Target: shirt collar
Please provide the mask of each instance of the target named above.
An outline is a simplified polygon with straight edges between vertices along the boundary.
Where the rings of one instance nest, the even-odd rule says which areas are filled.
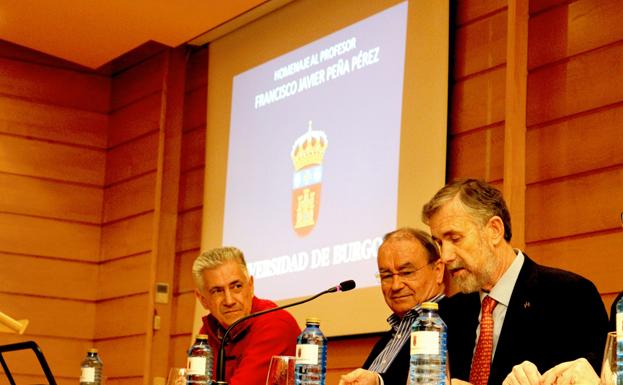
[[[487,294],[498,302],[498,303],[508,307],[513,290],[525,259],[525,258],[521,250],[515,249],[516,255],[512,263],[489,293],[480,292],[480,297],[481,301]]]
[[[410,325],[418,317],[421,310],[421,303],[408,311],[402,318],[397,315],[393,312],[387,319],[387,321],[392,328],[392,329],[396,330],[403,323],[408,321]],[[445,297],[444,293],[441,293],[425,301],[426,302],[438,302]]]

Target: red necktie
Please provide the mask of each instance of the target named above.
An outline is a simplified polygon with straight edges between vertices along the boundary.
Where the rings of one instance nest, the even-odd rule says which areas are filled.
[[[474,355],[470,372],[469,382],[474,385],[487,385],[490,369],[493,346],[493,323],[492,312],[498,302],[489,296],[486,296],[482,302],[481,309],[480,332]]]

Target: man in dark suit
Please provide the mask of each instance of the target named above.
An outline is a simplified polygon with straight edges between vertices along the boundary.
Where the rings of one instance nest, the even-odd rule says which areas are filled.
[[[406,384],[409,369],[410,353],[409,338],[412,324],[419,314],[421,303],[427,301],[439,302],[444,298],[443,289],[444,267],[440,260],[437,248],[428,234],[420,230],[402,228],[385,235],[377,255],[378,273],[385,301],[393,313],[387,320],[392,329],[385,333],[373,348],[363,367],[342,376],[339,385],[375,385],[379,384],[392,385],[397,384],[402,385]]]
[[[607,329],[607,315],[599,293],[591,282],[573,273],[538,265],[510,243],[512,232],[509,212],[499,190],[484,182],[472,179],[452,182],[440,190],[423,208],[423,219],[430,227],[433,238],[440,247],[442,260],[454,283],[462,293],[447,299],[445,320],[448,326],[448,345],[451,376],[476,385],[538,385],[542,373],[559,363],[585,357],[599,373]]]

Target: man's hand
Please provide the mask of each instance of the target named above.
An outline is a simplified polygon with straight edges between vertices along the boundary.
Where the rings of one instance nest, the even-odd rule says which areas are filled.
[[[503,382],[503,385],[540,385],[541,375],[536,365],[529,361],[525,361],[520,364],[513,367],[512,371],[508,374],[506,378]]]
[[[599,385],[600,379],[593,369],[589,362],[584,357],[576,360],[565,362],[555,366],[544,373],[542,377],[542,385],[567,385],[571,384],[580,385]]]
[[[347,374],[342,375],[340,380],[339,385],[379,385],[379,375],[375,372],[359,368]]]

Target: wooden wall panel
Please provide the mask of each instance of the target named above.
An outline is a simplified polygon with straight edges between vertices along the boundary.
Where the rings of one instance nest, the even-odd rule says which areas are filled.
[[[505,86],[505,71],[504,67],[500,67],[487,72],[481,73],[476,76],[465,79],[455,84],[451,92],[452,103],[454,112],[450,118],[451,124],[451,129],[453,133],[460,133],[477,127],[481,127],[499,123],[504,120]]]
[[[100,237],[100,230],[99,226],[59,221],[55,220],[0,213],[0,251],[37,256],[44,256],[86,261],[97,261],[99,253],[98,248]]]
[[[88,184],[99,186],[103,185],[105,155],[103,151],[95,149],[87,149],[74,146],[52,143],[26,138],[10,136],[0,134],[0,172],[5,172],[43,178],[50,178],[58,180]]]
[[[619,105],[610,109],[591,112],[529,130],[527,134],[527,146],[529,154],[527,158],[526,174],[527,184],[606,168],[611,166],[623,164],[623,105]]]
[[[150,172],[141,176],[107,187],[104,191],[104,201],[103,222],[106,223],[119,220],[137,214],[144,213],[154,210],[156,179],[156,172]]]
[[[620,263],[623,238],[621,231],[617,229],[611,232],[607,232],[595,235],[591,234],[575,237],[535,243],[527,246],[527,253],[532,256],[540,263],[550,266],[554,266],[581,274],[593,282],[601,293],[617,293],[622,289],[620,278],[623,274],[623,263]]]
[[[611,69],[623,68],[623,44],[617,44],[586,53],[553,65],[541,68],[529,74],[528,85],[527,121],[528,126],[609,105],[623,100],[623,76],[612,76]]]
[[[455,166],[448,173],[449,179],[454,179],[467,176],[478,177],[488,180],[497,180],[502,178],[503,174],[504,129],[503,125],[499,124],[483,129],[473,130],[464,134],[452,136],[449,142],[449,147],[450,151],[453,155]]]
[[[190,333],[174,336],[171,339],[170,350],[169,354],[171,358],[171,367],[186,367],[186,353],[189,348],[191,344],[191,338]]]
[[[531,18],[529,28],[529,46],[528,67],[533,68],[571,56],[619,41],[623,35],[623,25],[620,21],[623,17],[623,8],[618,0],[580,0],[561,5]]]
[[[502,9],[506,8],[506,0],[462,0],[453,2],[456,7],[456,21],[458,25],[463,25],[477,19],[479,19],[496,12]]]
[[[108,146],[112,148],[136,138],[158,130],[160,122],[160,116],[162,104],[162,98],[160,93],[155,93],[113,112],[110,116],[110,122],[108,140]]]
[[[456,55],[454,69],[454,79],[460,79],[464,77],[505,63],[506,57],[506,43],[507,11],[501,11],[488,17],[458,28],[455,33],[455,51]]]
[[[620,229],[619,215],[623,206],[623,195],[620,190],[623,185],[623,168],[617,168],[596,174],[589,174],[574,178],[554,181],[550,183],[528,186],[526,193],[526,242],[532,242],[613,229]]]
[[[66,143],[102,148],[106,148],[106,133],[108,118],[106,114],[40,103],[4,96],[0,96],[0,132]]]
[[[184,154],[181,163],[181,170],[186,170],[203,165],[205,161],[205,131],[202,127],[194,130],[184,133],[182,144],[182,154]]]
[[[196,89],[186,94],[184,110],[184,131],[189,131],[200,127],[205,129],[206,122],[206,118],[207,90],[207,86]]]
[[[536,14],[540,13],[545,12],[550,9],[569,2],[576,1],[574,0],[531,0],[529,3],[529,9],[530,15]]]
[[[120,145],[108,152],[106,164],[106,186],[126,180],[155,170],[157,165],[156,164],[158,144],[158,132],[153,133],[135,140]]]
[[[198,249],[200,245],[200,238],[202,214],[201,208],[190,210],[181,214],[178,220],[177,241],[177,246],[176,251],[179,252],[194,249]]]
[[[202,206],[203,202],[204,172],[203,166],[182,173],[180,176],[180,193],[178,210],[183,211],[201,206]]]
[[[189,57],[186,73],[186,92],[189,93],[199,88],[204,88],[207,84],[208,60],[209,51],[208,47],[203,47],[191,53]],[[205,111],[206,105],[200,108]]]
[[[2,271],[2,279],[0,283],[0,293],[6,293],[30,295],[41,297],[50,297],[89,301],[95,301],[97,288],[95,284],[98,274],[98,266],[94,263],[75,262],[64,260],[13,254],[0,253],[0,271]],[[4,306],[0,311],[6,312],[8,310]]]
[[[102,261],[146,252],[150,251],[152,247],[153,225],[153,214],[152,212],[140,215],[105,225],[102,229],[102,238],[101,257]]]
[[[150,264],[151,256],[150,252],[140,254],[103,262],[99,265],[99,271],[97,289],[97,298],[102,300],[140,293],[144,293],[148,291],[151,285],[149,268]]]
[[[329,338],[327,354],[327,384],[338,384],[340,376],[353,370],[361,367],[372,348],[379,338],[378,336],[363,336],[359,337],[353,337],[334,339]]]
[[[11,294],[0,294],[0,302],[3,308],[2,312],[9,312],[19,318],[26,314],[30,322],[27,329],[29,334],[35,336],[54,336],[58,338],[90,339],[93,335],[95,324],[95,304],[88,301],[79,301],[45,297]],[[31,281],[32,285],[37,283]]]
[[[108,109],[110,82],[108,78],[100,75],[80,72],[7,59],[0,57],[0,93],[35,101],[44,101],[55,105],[106,113]]]
[[[99,301],[97,304],[97,318],[95,322],[95,339],[100,340],[125,336],[141,335],[145,333],[146,324],[149,318],[147,310],[148,304],[147,293],[133,295],[112,299]]]
[[[192,275],[192,266],[195,260],[198,256],[201,250],[197,249],[191,249],[177,254],[177,273],[178,271],[176,287],[175,288],[177,293],[185,293],[190,292],[195,290],[195,284]]]
[[[103,195],[101,187],[70,184],[51,180],[0,173],[0,211],[12,213],[90,223],[99,225],[101,221],[101,210],[103,199]]]
[[[160,53],[136,65],[113,77],[112,82],[112,89],[110,109],[115,111],[150,95],[158,93],[162,90],[162,79],[164,68],[164,53]]]
[[[119,381],[128,379],[128,377],[142,377],[145,366],[145,362],[147,342],[145,335],[138,335],[113,339],[99,340],[95,341],[95,347],[97,348],[106,368],[105,376],[109,381],[113,379]],[[120,383],[125,385],[125,381]]]
[[[172,327],[171,331],[172,335],[180,335],[188,333],[192,330],[194,310],[196,299],[194,292],[188,292],[175,296],[173,300],[173,307],[174,312],[172,318]]]

